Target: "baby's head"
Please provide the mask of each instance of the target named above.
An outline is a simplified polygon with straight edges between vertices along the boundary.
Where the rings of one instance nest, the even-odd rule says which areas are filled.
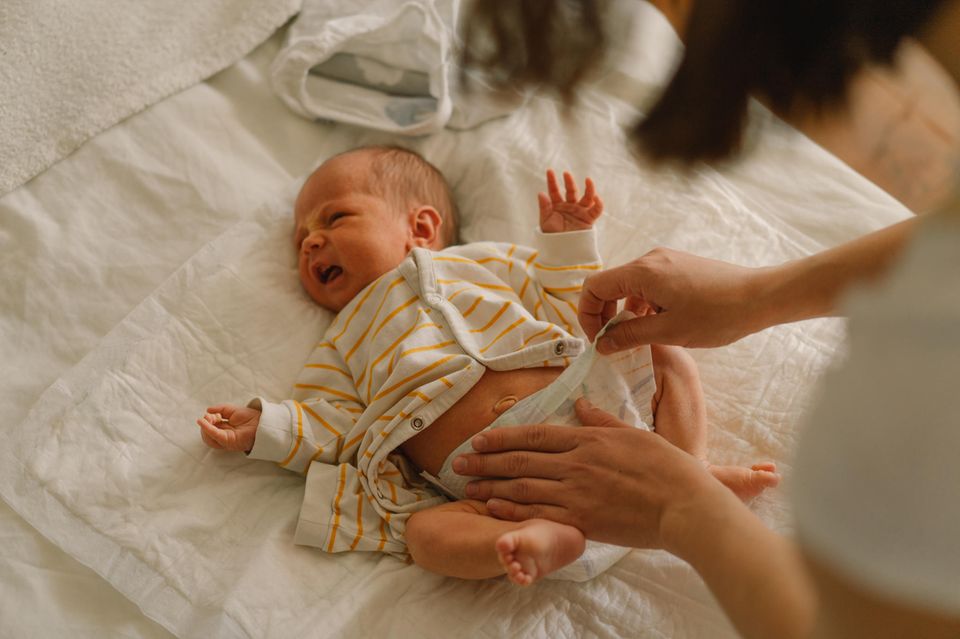
[[[397,267],[413,247],[438,250],[456,242],[456,207],[449,187],[439,170],[413,151],[393,146],[373,146],[352,150],[328,159],[305,182],[296,200],[294,242],[299,254],[299,275],[305,290],[312,299],[327,309],[339,311],[361,290],[383,274]]]

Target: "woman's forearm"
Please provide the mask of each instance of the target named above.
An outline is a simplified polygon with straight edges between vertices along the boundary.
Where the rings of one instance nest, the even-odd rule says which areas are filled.
[[[673,518],[668,549],[689,563],[699,573],[739,632],[747,639],[763,639],[774,637],[789,639],[807,637],[812,629],[816,613],[815,591],[798,548],[788,539],[772,531],[735,497],[718,493],[712,502]]]
[[[849,288],[859,283],[872,281],[883,275],[903,250],[919,223],[918,218],[911,218],[828,250],[763,271],[758,283],[755,299],[763,307],[757,312],[766,327],[790,322],[832,315],[836,312],[838,302]]]

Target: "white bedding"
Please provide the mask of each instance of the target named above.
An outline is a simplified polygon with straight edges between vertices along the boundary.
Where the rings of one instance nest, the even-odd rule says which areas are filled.
[[[0,7],[0,85],[3,89],[0,111],[0,194],[4,194],[75,150],[92,136],[161,99],[194,84],[227,67],[254,48],[298,11],[300,0],[261,2],[254,0],[208,0],[204,2],[165,0],[140,0],[133,5],[109,0],[88,0],[64,3],[53,0],[5,0]]]
[[[302,346],[320,332],[326,317],[299,294],[286,238],[289,222],[285,205],[300,176],[324,156],[360,143],[391,139],[347,127],[310,123],[287,111],[268,91],[265,71],[280,42],[276,37],[229,71],[143,112],[98,137],[33,181],[0,199],[0,331],[0,392],[7,411],[0,455],[0,494],[55,546],[44,540],[5,507],[0,508],[0,556],[0,621],[4,635],[277,636],[295,633],[328,636],[448,636],[455,629],[470,635],[720,637],[733,634],[706,590],[686,566],[658,552],[636,552],[589,584],[547,583],[524,591],[499,580],[476,583],[439,578],[388,557],[325,555],[290,543],[302,482],[278,468],[206,451],[192,421],[210,399],[242,400],[256,391],[282,397],[302,363]],[[588,94],[573,122],[550,99],[536,99],[515,115],[468,132],[443,132],[414,144],[448,174],[462,207],[465,239],[529,238],[542,171],[549,166],[595,177],[608,208],[601,229],[601,249],[610,264],[620,263],[659,243],[741,263],[766,264],[805,254],[907,216],[902,207],[799,134],[771,120],[750,160],[719,172],[704,170],[689,179],[639,170],[622,148],[617,122],[630,114],[608,91]],[[729,464],[772,458],[787,470],[796,424],[813,380],[835,352],[843,330],[837,321],[817,321],[770,330],[724,349],[697,352],[713,425],[712,460]],[[648,20],[643,59],[661,63],[673,51],[648,47],[670,41],[664,22]],[[788,529],[788,513],[776,492],[754,504],[758,513],[775,528]],[[636,70],[630,90],[644,91],[651,76],[649,65]],[[613,74],[600,87],[624,92],[624,75]]]

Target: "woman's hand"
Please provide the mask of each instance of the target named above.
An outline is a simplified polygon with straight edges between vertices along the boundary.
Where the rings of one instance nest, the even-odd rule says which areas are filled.
[[[477,480],[467,486],[467,498],[485,500],[491,514],[502,519],[517,521],[533,518],[543,518],[575,526],[590,539],[637,548],[663,548],[680,553],[692,521],[701,515],[728,506],[730,499],[739,504],[732,494],[708,473],[701,462],[654,433],[629,426],[581,399],[575,407],[583,427],[538,425],[490,430],[473,438],[474,449],[483,453],[463,455],[453,462],[458,474],[510,479]]]
[[[617,314],[617,302],[624,298],[626,308],[641,316],[612,326],[598,342],[598,349],[605,354],[651,343],[680,345],[690,347],[709,347],[726,345],[770,325],[764,309],[764,294],[774,269],[748,268],[664,248],[657,248],[636,260],[591,276],[585,280],[579,303],[579,322],[591,341],[602,327]]]

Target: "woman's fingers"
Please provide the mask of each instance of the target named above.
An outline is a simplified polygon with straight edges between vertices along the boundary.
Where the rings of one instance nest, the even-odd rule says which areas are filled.
[[[590,293],[590,303],[595,305],[603,302],[622,299],[631,296],[642,297],[643,285],[641,274],[637,270],[633,262],[614,267],[589,276],[585,279],[583,286],[584,293]]]
[[[631,263],[589,276],[584,282],[578,309],[578,319],[587,336],[592,339],[611,318],[620,299],[634,300],[630,303],[635,307],[641,303],[652,306],[656,301],[644,298],[640,273]],[[609,328],[597,344],[601,353],[608,353],[653,343],[673,344],[677,342],[673,318],[667,310],[654,315],[648,315],[621,322]]]
[[[633,426],[594,406],[587,400],[581,396],[575,403],[575,411],[583,426],[588,427],[619,428],[633,428]]]
[[[620,322],[609,328],[597,342],[597,348],[600,353],[607,354],[649,344],[677,344],[671,322],[672,316],[667,312],[651,314]]]
[[[616,315],[618,300],[631,297],[643,297],[636,289],[639,283],[633,270],[628,264],[605,270],[587,277],[584,281],[578,307],[578,321],[591,341],[603,326]]]
[[[486,500],[493,498],[498,498],[518,503],[535,503],[557,505],[561,503],[558,498],[562,496],[563,486],[559,481],[537,478],[521,478],[505,480],[479,480],[468,483],[466,489],[466,494],[469,499]]]
[[[575,448],[577,444],[577,432],[570,427],[545,424],[534,424],[532,425],[492,429],[475,436],[471,441],[473,449],[478,452],[496,452],[522,450],[545,452],[564,452]]]
[[[566,472],[566,465],[556,454],[525,451],[512,451],[500,453],[468,454],[461,455],[454,459],[452,466],[455,473],[470,476],[508,478],[527,477],[550,479],[563,476]]]
[[[492,499],[486,502],[487,510],[496,518],[511,521],[522,521],[530,519],[545,519],[569,525],[576,525],[572,514],[562,507],[540,504],[519,504],[499,499]]]

